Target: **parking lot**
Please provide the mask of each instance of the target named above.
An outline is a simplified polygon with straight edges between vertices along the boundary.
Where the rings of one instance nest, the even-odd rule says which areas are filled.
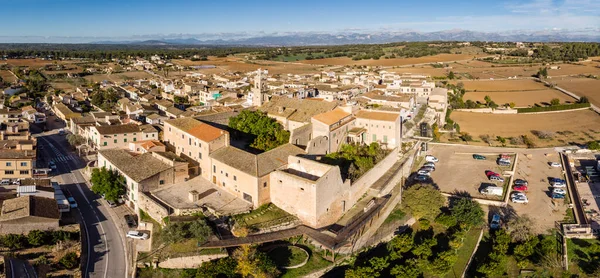
[[[478,193],[480,189],[490,184],[501,186],[499,182],[490,182],[485,173],[487,169],[502,175],[512,167],[501,167],[496,164],[496,159],[500,153],[518,153],[518,160],[513,179],[523,179],[529,182],[527,194],[529,204],[515,204],[508,201],[507,207],[501,210],[505,216],[505,222],[513,215],[528,215],[534,222],[536,232],[544,232],[554,227],[554,223],[564,219],[567,206],[564,205],[564,200],[552,201],[551,196],[552,189],[549,184],[549,177],[564,179],[562,168],[550,167],[549,162],[560,162],[557,152],[552,149],[531,149],[497,148],[475,146],[431,145],[427,154],[437,157],[439,161],[436,165],[436,170],[431,175],[432,180],[443,193],[467,193],[473,197],[500,201],[501,198]],[[473,154],[480,154],[486,156],[486,160],[477,160],[473,158]],[[506,186],[509,180],[509,176],[504,176]],[[511,184],[508,194],[513,190]],[[490,210],[498,211],[499,210],[490,208]]]
[[[502,186],[508,183],[509,177],[505,177],[505,183],[490,181],[486,175],[486,171],[493,171],[503,176],[503,172],[511,170],[511,166],[501,166],[497,165],[496,160],[499,154],[496,150],[493,154],[490,150],[475,152],[472,150],[466,150],[450,146],[436,146],[430,149],[429,154],[433,155],[440,160],[436,165],[436,170],[431,175],[432,180],[439,187],[440,191],[451,194],[459,192],[463,194],[466,193],[473,197],[501,201],[502,197],[498,196],[484,195],[480,193],[480,189],[489,186]],[[487,158],[484,160],[477,160],[472,157],[474,153],[482,155]]]

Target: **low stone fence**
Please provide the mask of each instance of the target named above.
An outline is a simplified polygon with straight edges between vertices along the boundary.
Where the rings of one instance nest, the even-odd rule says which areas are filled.
[[[453,111],[468,112],[481,113],[500,114],[516,114],[519,112],[515,109],[502,109],[482,108],[476,108],[474,109],[456,109]]]
[[[162,205],[155,201],[149,196],[147,196],[145,192],[139,192],[142,193],[138,195],[138,206],[144,211],[151,217],[159,223],[164,225],[163,218],[169,216],[169,210]]]

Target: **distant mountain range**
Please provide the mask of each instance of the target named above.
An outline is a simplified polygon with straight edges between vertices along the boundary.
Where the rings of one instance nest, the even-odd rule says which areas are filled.
[[[494,41],[553,42],[569,42],[573,41],[590,42],[600,42],[600,27],[581,30],[555,30],[533,31],[485,32],[480,32],[464,30],[451,30],[432,32],[400,31],[360,32],[326,33],[309,32],[297,33],[290,33],[236,37],[232,36],[216,39],[214,35],[209,36],[201,35],[185,37],[181,36],[175,36],[160,38],[154,38],[146,40],[106,40],[89,42],[96,44],[170,45],[229,45],[252,46],[298,46],[321,45],[364,44],[375,44],[407,41],[411,42],[420,41]]]

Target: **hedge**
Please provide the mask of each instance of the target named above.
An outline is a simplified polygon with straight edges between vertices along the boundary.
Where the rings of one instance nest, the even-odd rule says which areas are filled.
[[[568,104],[551,106],[541,107],[521,108],[517,108],[517,112],[520,113],[529,113],[540,112],[553,111],[570,110],[574,109],[587,108],[591,106],[591,104],[589,103],[576,103],[574,104]]]

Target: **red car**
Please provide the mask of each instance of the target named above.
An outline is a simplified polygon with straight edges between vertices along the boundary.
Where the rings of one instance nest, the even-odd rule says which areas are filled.
[[[494,172],[489,170],[488,170],[484,173],[486,173],[486,175],[488,178],[492,176],[500,176],[500,174]]]
[[[515,185],[513,188],[513,190],[518,191],[528,191],[528,187],[525,185]]]

